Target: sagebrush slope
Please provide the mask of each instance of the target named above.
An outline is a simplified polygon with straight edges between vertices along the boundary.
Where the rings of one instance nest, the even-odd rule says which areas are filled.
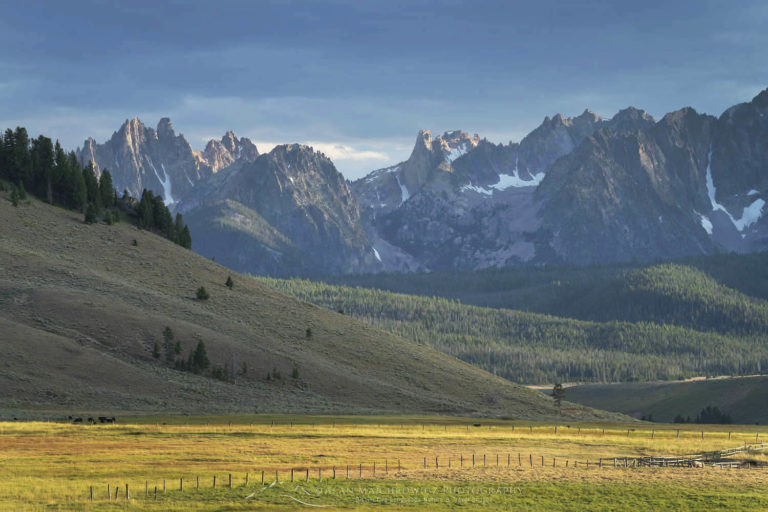
[[[14,208],[5,194],[0,194],[0,345],[5,354],[0,375],[4,408],[99,409],[202,412],[233,411],[349,412],[364,411],[435,412],[542,418],[556,414],[552,400],[437,352],[370,327],[351,318],[290,298],[255,280],[231,271],[161,238],[128,225],[83,225],[80,216],[33,200]],[[225,382],[172,369],[152,356],[154,342],[161,342],[164,326],[170,326],[182,342],[183,357],[201,340],[206,343],[212,364],[223,366],[235,358],[238,368],[245,361],[248,371],[235,382]],[[212,296],[208,301],[194,300],[195,289],[203,284]],[[584,409],[580,418],[606,417],[600,413]],[[274,369],[284,376],[280,380],[265,378]],[[231,291],[223,284],[231,273],[235,284]],[[289,377],[295,367],[300,377]]]

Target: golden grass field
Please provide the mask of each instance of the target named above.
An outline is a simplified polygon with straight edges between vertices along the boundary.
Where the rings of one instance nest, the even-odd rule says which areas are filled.
[[[678,439],[676,425],[560,424],[556,435],[552,424],[419,416],[388,417],[268,416],[242,416],[118,418],[119,424],[94,426],[36,422],[0,423],[0,507],[4,510],[95,510],[110,509],[161,510],[293,510],[314,508],[339,509],[444,510],[551,510],[698,509],[756,510],[768,508],[768,469],[668,468],[613,468],[612,460],[599,467],[594,462],[600,458],[687,454],[735,447],[768,435],[765,427],[684,425]],[[117,500],[107,500],[107,485],[113,494],[118,487]],[[125,484],[129,484],[130,500],[125,500]],[[346,479],[346,467],[350,464],[350,480]],[[95,501],[89,500],[92,485]],[[761,454],[751,458],[766,460]]]

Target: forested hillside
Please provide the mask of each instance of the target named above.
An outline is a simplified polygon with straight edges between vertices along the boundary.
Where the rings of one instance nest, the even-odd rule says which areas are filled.
[[[565,267],[561,268],[536,267],[495,269],[473,272],[449,272],[410,275],[392,274],[328,277],[326,281],[336,284],[377,288],[416,295],[433,295],[459,300],[464,304],[529,311],[582,320],[648,322],[678,325],[702,331],[738,334],[761,335],[768,331],[768,252],[742,255],[732,254],[692,258],[677,263],[648,266]]]
[[[373,325],[435,348],[511,380],[523,383],[549,383],[555,381],[582,381],[601,382],[667,380],[694,376],[727,374],[742,375],[758,373],[768,365],[768,347],[761,333],[765,332],[765,305],[703,278],[694,270],[680,270],[675,266],[661,266],[636,275],[633,285],[637,294],[649,294],[649,305],[658,293],[673,305],[678,300],[680,307],[674,318],[685,319],[687,310],[709,309],[714,318],[720,318],[728,334],[698,330],[688,327],[652,322],[600,322],[575,320],[528,312],[463,305],[458,300],[400,294],[374,289],[331,285],[303,280],[262,279],[267,283],[302,299],[364,320]],[[738,328],[737,318],[746,311],[753,312],[753,320]],[[696,317],[690,317],[690,324],[697,324]],[[648,286],[649,280],[657,286]]]

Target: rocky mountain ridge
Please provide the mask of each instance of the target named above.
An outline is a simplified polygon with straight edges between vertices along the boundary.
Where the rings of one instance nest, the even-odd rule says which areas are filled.
[[[164,118],[155,130],[144,128],[137,119],[126,123],[107,143],[98,146],[90,139],[80,153],[81,160],[94,159],[98,169],[115,164],[116,184],[133,192],[146,186],[163,195],[188,218],[196,250],[239,270],[283,276],[365,272],[484,268],[520,264],[578,264],[657,260],[724,251],[750,252],[768,249],[768,222],[762,214],[768,189],[768,89],[750,101],[730,108],[717,118],[684,108],[657,119],[632,106],[606,120],[587,110],[575,118],[549,117],[518,143],[497,144],[459,130],[437,135],[421,130],[407,161],[375,171],[352,183],[345,181],[329,159],[306,146],[286,145],[260,156],[252,142],[229,133],[196,153]]]

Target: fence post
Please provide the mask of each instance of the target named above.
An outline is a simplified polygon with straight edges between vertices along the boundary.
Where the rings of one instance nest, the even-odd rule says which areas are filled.
[[[129,501],[130,500],[129,489],[129,484],[126,483],[125,486],[125,501]]]
[[[529,454],[529,463],[532,468],[532,454]]]
[[[90,486],[90,501],[93,501],[93,486]]]
[[[518,453],[518,465],[521,466],[521,453]]]
[[[166,482],[164,478],[163,483],[163,493],[165,496],[166,492]]]
[[[335,481],[336,477],[336,473],[335,464],[332,468],[333,474],[333,478]]]
[[[231,472],[228,476],[228,486],[231,490],[232,486],[232,477]]]
[[[436,469],[439,469],[439,465],[438,456],[436,456],[435,459],[435,465]]]
[[[213,487],[215,490],[216,484],[216,475],[214,475],[213,478]]]
[[[183,477],[181,477],[180,480],[180,492],[183,492]]]
[[[541,456],[541,464],[543,468],[544,465],[544,456]]]
[[[305,481],[308,482],[309,480],[309,471],[307,467],[305,470]]]
[[[346,467],[346,478],[349,479],[349,464],[347,464]]]
[[[553,457],[553,468],[557,467],[556,466],[556,458]]]
[[[199,476],[196,476],[196,488],[199,489]]]
[[[362,478],[362,464],[360,464],[359,467],[359,477]]]
[[[294,470],[295,469],[291,468],[290,481],[293,482],[294,480]]]
[[[496,457],[496,466],[499,466],[499,455],[497,452]]]
[[[486,462],[486,454],[483,454],[483,466],[485,467],[487,465]]]
[[[320,468],[318,468],[318,481],[321,481],[322,479],[322,475],[321,473],[322,469]]]
[[[264,484],[264,475],[265,473],[263,469],[261,472],[261,482],[263,486]]]
[[[245,485],[247,488],[249,480],[249,475],[247,472],[245,475]]]
[[[154,486],[154,500],[157,500],[157,486]]]

